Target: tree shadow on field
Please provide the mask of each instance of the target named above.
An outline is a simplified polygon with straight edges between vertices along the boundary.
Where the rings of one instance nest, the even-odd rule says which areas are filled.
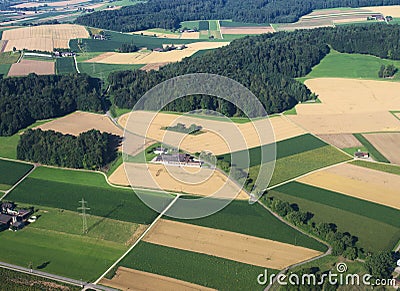
[[[111,210],[104,216],[99,220],[94,223],[94,224],[89,227],[88,226],[87,233],[88,233],[98,226],[99,225],[108,218],[120,208],[124,205],[121,203],[122,204],[118,204],[116,207]]]
[[[50,263],[50,261],[47,261],[38,266],[36,268],[40,270],[46,268]]]

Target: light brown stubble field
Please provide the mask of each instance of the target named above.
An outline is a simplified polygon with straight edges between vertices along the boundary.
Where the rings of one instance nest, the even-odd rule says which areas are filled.
[[[363,136],[382,154],[392,163],[399,164],[400,166],[400,133],[376,133],[372,134],[364,134]]]

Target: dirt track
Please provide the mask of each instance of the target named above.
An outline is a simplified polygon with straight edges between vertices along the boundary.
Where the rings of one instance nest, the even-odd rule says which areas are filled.
[[[123,267],[118,267],[116,274],[111,280],[104,278],[99,282],[100,284],[121,290],[150,290],[181,291],[192,291],[199,290],[210,291],[215,289],[206,288],[202,286],[183,281],[168,277],[150,273]]]
[[[400,185],[400,180],[398,175],[383,172],[348,164],[343,164],[338,166],[314,173],[304,177],[297,181],[314,186],[330,190],[354,197],[365,200],[395,208],[400,210],[400,197],[399,193]]]
[[[211,255],[253,265],[281,270],[288,266],[308,259],[320,255],[320,252],[302,247],[242,234],[216,229],[167,220],[160,220],[145,237],[144,240],[153,243],[190,251]]]

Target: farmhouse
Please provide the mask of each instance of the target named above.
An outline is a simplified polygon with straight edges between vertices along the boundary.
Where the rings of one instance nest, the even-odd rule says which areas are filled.
[[[158,155],[162,154],[166,154],[168,153],[168,149],[166,148],[160,147],[158,147],[154,149],[153,152],[153,153]]]
[[[354,153],[354,157],[360,159],[368,159],[370,156],[368,152],[367,152],[358,151]]]
[[[188,154],[184,154],[178,153],[180,154],[161,154],[156,157],[153,161],[153,162],[167,165],[182,166],[201,167],[202,163],[202,162],[196,159],[190,155]]]
[[[25,225],[25,224],[29,217],[33,212],[33,210],[31,209],[23,209],[15,210],[16,206],[17,205],[12,202],[5,202],[1,204],[0,211],[1,209],[0,216],[0,231],[7,229],[9,229],[15,231],[22,229]]]

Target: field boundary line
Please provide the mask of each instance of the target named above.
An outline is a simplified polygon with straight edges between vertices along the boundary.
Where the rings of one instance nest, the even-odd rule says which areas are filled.
[[[75,68],[78,74],[80,74],[80,73],[76,59],[76,56],[73,56],[74,60]]]
[[[22,59],[24,55],[24,51],[22,51],[19,58],[18,59],[16,63],[20,63],[20,62]]]
[[[220,20],[217,20],[217,28],[220,34],[222,40],[223,38],[224,40],[223,35],[221,31]]]
[[[34,164],[32,169],[17,181],[11,188],[6,191],[5,190],[5,194],[0,198],[0,202],[1,201],[12,191],[21,183],[36,169],[37,165],[35,164]]]
[[[116,267],[118,263],[122,261],[122,259],[126,257],[133,249],[144,237],[152,228],[173,205],[180,197],[182,195],[178,194],[172,201],[157,217],[147,228],[142,234],[128,250],[116,261],[106,270],[94,283],[94,284],[98,284],[101,279],[115,267]]]

